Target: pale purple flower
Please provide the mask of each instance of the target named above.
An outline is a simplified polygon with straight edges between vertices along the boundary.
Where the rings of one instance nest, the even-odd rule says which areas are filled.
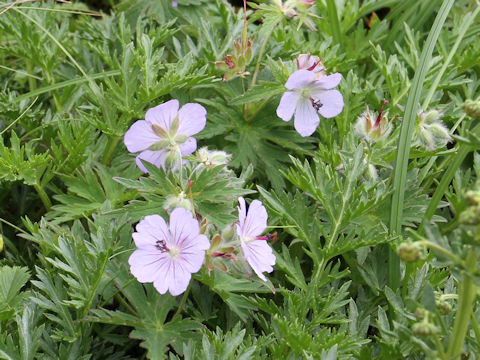
[[[160,167],[174,167],[180,163],[181,157],[189,155],[195,151],[197,146],[196,140],[191,136],[198,133],[205,127],[206,121],[206,111],[204,107],[199,104],[193,103],[188,103],[184,105],[179,109],[179,101],[174,99],[150,109],[146,112],[145,120],[139,120],[134,123],[126,133],[124,137],[124,142],[129,152],[140,152],[136,159],[136,163],[142,171],[148,172],[142,163],[141,159]]]
[[[137,232],[132,235],[137,248],[131,255],[128,261],[130,265],[130,270],[139,282],[146,283],[151,282],[160,294],[164,294],[168,291],[175,296],[185,292],[191,278],[191,274],[199,271],[204,261],[206,251],[211,246],[205,235],[200,234],[198,221],[194,219],[192,213],[182,208],[176,208],[171,214],[169,227],[160,215],[147,215],[136,227]]]
[[[176,1],[172,1],[171,3],[172,7],[176,7],[174,8],[178,7],[178,2]]]
[[[266,277],[261,273],[266,272],[272,272],[276,259],[271,248],[267,243],[268,236],[259,236],[266,230],[268,215],[265,208],[259,200],[253,200],[249,207],[248,214],[247,213],[245,199],[241,196],[238,200],[240,205],[238,208],[239,214],[239,223],[237,226],[237,235],[239,236],[243,253],[245,258],[259,278],[266,281]]]
[[[277,114],[283,121],[289,121],[295,114],[294,125],[295,129],[304,137],[309,136],[315,131],[318,126],[320,121],[318,113],[326,118],[331,118],[338,115],[342,111],[344,104],[342,94],[337,90],[331,90],[339,84],[342,78],[341,73],[336,73],[316,79],[318,73],[304,69],[296,71],[290,76],[285,85],[288,90],[292,90],[284,93],[277,109]]]

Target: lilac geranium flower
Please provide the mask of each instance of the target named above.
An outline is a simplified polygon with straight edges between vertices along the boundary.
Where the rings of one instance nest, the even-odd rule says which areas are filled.
[[[259,200],[253,200],[250,206],[247,214],[245,201],[243,197],[238,198],[240,206],[238,207],[239,215],[239,223],[237,226],[237,235],[239,236],[243,253],[245,258],[260,279],[267,281],[266,277],[261,273],[266,272],[272,272],[276,259],[271,248],[267,243],[268,236],[259,236],[266,230],[268,215],[265,208]]]
[[[331,118],[338,115],[342,111],[344,104],[342,94],[337,90],[331,90],[339,84],[342,78],[341,73],[336,73],[317,79],[318,73],[305,69],[296,71],[290,76],[285,85],[288,90],[292,90],[284,93],[277,109],[277,114],[283,121],[289,121],[295,113],[294,126],[302,137],[309,136],[315,131],[318,126],[320,121],[318,113],[326,118]]]
[[[142,283],[151,282],[160,294],[164,294],[168,291],[175,296],[185,292],[191,278],[191,274],[199,271],[205,258],[205,251],[211,246],[205,235],[200,234],[198,221],[194,219],[192,213],[182,208],[176,208],[171,214],[169,228],[161,215],[147,215],[136,227],[137,232],[132,235],[137,247],[128,260],[132,274]]]
[[[174,99],[150,109],[146,112],[145,120],[139,120],[134,123],[126,133],[124,137],[124,142],[129,152],[140,152],[136,159],[136,163],[142,171],[148,172],[140,160],[144,160],[160,167],[167,168],[165,167],[173,168],[179,164],[182,156],[188,156],[196,150],[197,144],[195,139],[191,136],[196,134],[204,128],[206,123],[206,111],[204,107],[199,104],[193,103],[188,103],[184,105],[179,109],[179,101]]]

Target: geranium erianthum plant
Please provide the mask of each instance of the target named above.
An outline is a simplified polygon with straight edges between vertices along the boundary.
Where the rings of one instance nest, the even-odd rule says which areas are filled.
[[[183,156],[189,155],[195,151],[197,146],[196,140],[191,136],[198,133],[205,127],[206,121],[206,111],[204,107],[199,104],[193,103],[188,103],[184,105],[179,109],[179,101],[174,99],[150,109],[145,113],[145,120],[139,120],[134,123],[126,133],[124,137],[124,142],[127,148],[131,152],[140,152],[136,159],[136,163],[142,171],[148,172],[141,160],[149,162],[157,166],[166,169],[171,169],[177,167],[181,162]]]
[[[191,274],[199,271],[204,261],[206,251],[211,246],[205,235],[201,234],[198,222],[193,216],[191,212],[181,208],[177,208],[171,213],[169,227],[161,215],[147,215],[136,227],[137,232],[132,235],[137,247],[128,260],[131,272],[141,283],[152,282],[159,293],[164,294],[168,291],[175,297],[186,290],[191,278]]]
[[[417,115],[417,119],[415,129],[414,140],[411,145],[413,145],[422,147],[430,151],[433,151],[446,146],[446,145],[451,139],[449,131],[440,119],[443,113],[438,110],[431,110],[427,111],[420,111]]]
[[[243,197],[240,197],[238,210],[239,214],[239,223],[237,226],[237,234],[240,240],[240,243],[244,258],[252,268],[259,278],[265,281],[267,280],[262,272],[272,272],[276,259],[271,247],[266,242],[271,238],[269,235],[259,236],[266,230],[268,215],[265,208],[259,200],[253,200],[247,212],[245,200]]]
[[[341,73],[335,73],[327,76],[319,60],[315,64],[315,58],[309,59],[305,59],[305,55],[300,55],[300,61],[296,60],[298,65],[304,67],[310,65],[309,67],[295,71],[288,79],[285,86],[289,91],[284,93],[277,109],[277,114],[283,121],[290,121],[294,115],[294,126],[297,131],[303,137],[312,135],[318,126],[320,121],[319,114],[326,118],[331,118],[336,116],[341,113],[344,103],[342,94],[337,90],[333,90],[340,82],[342,78]]]
[[[357,135],[361,138],[370,143],[373,143],[378,141],[383,140],[388,137],[392,130],[392,126],[388,119],[388,112],[383,113],[384,107],[387,102],[384,100],[382,104],[381,108],[377,114],[371,111],[368,106],[365,112],[361,114],[356,123],[354,128]]]

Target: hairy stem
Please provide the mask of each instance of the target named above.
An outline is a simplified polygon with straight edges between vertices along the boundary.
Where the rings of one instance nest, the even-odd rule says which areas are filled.
[[[51,201],[48,195],[45,191],[40,185],[36,184],[35,183],[34,187],[38,194],[47,212],[49,211],[52,205]]]
[[[113,154],[118,143],[121,138],[117,136],[113,137],[109,137],[108,142],[103,155],[102,158],[102,164],[107,165],[109,165]]]

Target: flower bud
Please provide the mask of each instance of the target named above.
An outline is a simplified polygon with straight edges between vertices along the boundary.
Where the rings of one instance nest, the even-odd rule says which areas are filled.
[[[0,253],[3,249],[4,245],[3,238],[3,237],[0,233]]]
[[[397,253],[400,258],[405,262],[415,262],[421,260],[423,257],[423,250],[424,250],[422,246],[414,242],[413,243],[405,242],[400,244],[397,250]]]
[[[228,160],[232,156],[223,151],[219,151],[213,150],[214,151],[209,151],[207,147],[203,147],[198,150],[198,155],[200,162],[204,163],[206,167],[211,167],[221,165],[228,164]]]
[[[480,120],[480,100],[475,101],[468,99],[470,100],[466,100],[462,107],[466,114],[475,119]]]
[[[478,206],[471,206],[466,209],[460,213],[459,218],[459,222],[464,225],[480,225],[480,214],[479,216],[480,207]]]
[[[384,101],[380,110],[378,114],[374,113],[370,111],[368,105],[366,111],[360,115],[354,127],[355,133],[361,138],[370,143],[372,143],[383,140],[388,137],[391,132],[393,127],[391,123],[388,119],[388,112],[383,113],[383,111],[386,101]]]
[[[178,196],[172,195],[167,196],[167,197],[163,205],[163,207],[166,211],[170,211],[176,208],[180,207],[190,211],[192,210],[191,203],[186,197],[185,193],[181,192]]]
[[[438,310],[440,314],[445,315],[449,314],[452,310],[452,307],[450,303],[440,298],[436,303],[437,310]]]
[[[415,335],[420,336],[428,336],[440,333],[440,329],[436,326],[435,325],[425,321],[421,321],[423,322],[419,322],[412,325],[412,330]]]
[[[439,119],[443,113],[437,110],[430,110],[428,111],[422,111],[418,113],[416,123],[414,140],[411,145],[421,146],[431,151],[433,151],[445,146],[451,139],[449,131]]]
[[[326,76],[326,67],[322,64],[321,59],[317,56],[313,56],[309,54],[301,54],[296,58],[298,70],[308,70],[314,72],[316,81]]]
[[[226,241],[224,242],[229,242],[233,240],[235,236],[235,231],[234,233],[233,225],[227,225],[222,231],[222,238]]]
[[[467,192],[465,196],[467,201],[469,205],[476,206],[480,205],[480,191],[475,191],[471,190]]]
[[[415,310],[415,316],[417,320],[422,320],[426,317],[427,317],[429,313],[426,309],[420,307]]]

